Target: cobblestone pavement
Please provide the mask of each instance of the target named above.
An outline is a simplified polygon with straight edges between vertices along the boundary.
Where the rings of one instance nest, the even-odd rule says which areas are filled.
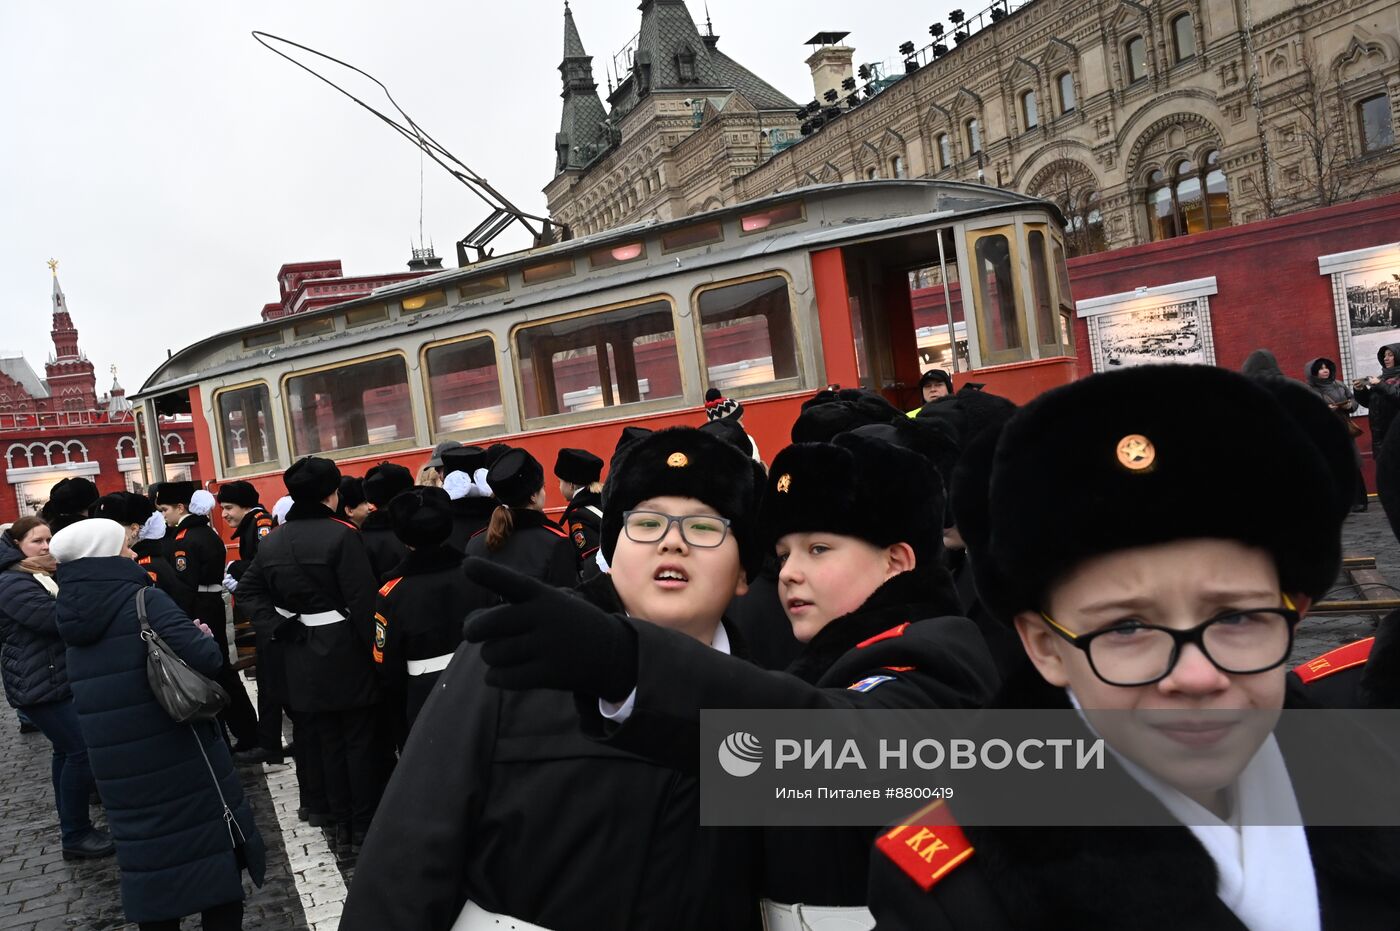
[[[48,931],[55,928],[100,931],[130,927],[122,917],[115,860],[67,863],[62,858],[49,778],[49,744],[42,734],[20,735],[12,712],[0,711],[0,869],[0,931]],[[335,931],[347,889],[354,862],[335,858],[321,831],[298,821],[295,773],[290,766],[239,768],[268,851],[267,879],[261,890],[249,887],[244,927],[261,931]],[[1351,517],[1344,530],[1345,555],[1375,556],[1381,573],[1393,584],[1400,585],[1400,549],[1377,503],[1368,512]],[[1306,661],[1339,644],[1372,634],[1375,621],[1368,617],[1306,619],[1299,631],[1292,663]],[[198,918],[190,918],[182,926],[188,931],[199,927]],[[256,704],[256,681],[247,682],[251,698]],[[1339,598],[1351,594],[1339,589]]]

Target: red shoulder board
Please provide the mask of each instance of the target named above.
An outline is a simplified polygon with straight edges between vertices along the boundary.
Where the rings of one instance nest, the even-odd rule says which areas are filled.
[[[910,625],[909,621],[895,627],[873,636],[857,644],[857,648],[862,648],[867,647],[884,640],[898,637],[902,635]]]
[[[379,590],[378,594],[381,596],[388,596],[397,585],[402,581],[402,577],[389,580]]]
[[[1371,637],[1344,645],[1296,667],[1294,671],[1305,684],[1320,680],[1343,670],[1367,663],[1375,638]]]
[[[552,524],[543,524],[540,526],[559,537],[566,539],[570,539],[569,535],[565,532]]]
[[[138,558],[138,565],[146,566],[152,564],[152,556],[143,556]]]
[[[940,800],[919,813],[915,820],[933,821],[946,820],[948,824],[917,824],[897,826],[879,837],[875,846],[921,887],[924,891],[928,891],[951,871],[972,856],[974,849],[961,830],[947,815],[929,817],[933,810],[945,803]]]
[[[189,529],[179,530],[175,538],[177,541],[183,540],[187,533]]]
[[[358,528],[354,524],[340,519],[333,516],[331,519],[354,531],[358,532]]]

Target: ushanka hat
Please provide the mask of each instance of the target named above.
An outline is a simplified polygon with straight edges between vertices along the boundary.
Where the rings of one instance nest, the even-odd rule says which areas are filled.
[[[478,446],[460,446],[446,452],[442,455],[443,470],[445,476],[455,472],[463,472],[470,480],[477,470],[489,467],[486,451]]]
[[[563,448],[558,452],[554,468],[554,475],[562,480],[578,486],[587,486],[600,480],[603,460],[587,450],[572,448]]]
[[[159,484],[156,494],[156,505],[181,505],[188,506],[194,493],[198,489],[198,485],[192,481],[167,481]]]
[[[87,511],[99,498],[99,491],[92,481],[84,477],[63,478],[51,488],[49,498],[43,509],[46,521],[64,515],[85,515]]]
[[[513,507],[524,507],[543,486],[544,470],[540,463],[526,450],[519,448],[510,448],[489,467],[487,481],[498,501],[505,505]]]
[[[439,487],[414,487],[395,496],[388,504],[388,511],[395,535],[407,546],[421,548],[439,545],[449,537],[453,527],[453,518],[448,493]]]
[[[1300,386],[1262,385],[1234,372],[1208,366],[1170,365],[1137,367],[1096,375],[1050,391],[1023,407],[999,432],[989,431],[969,444],[955,473],[953,503],[960,532],[967,544],[980,599],[1003,622],[1026,610],[1043,610],[1050,587],[1085,560],[1115,551],[1187,539],[1227,539],[1264,550],[1273,557],[1284,592],[1319,598],[1334,584],[1341,562],[1340,527],[1347,511],[1333,488],[1355,464],[1339,454],[1346,429],[1321,401]],[[1206,405],[1182,403],[1187,397],[1210,398]]]
[[[155,507],[146,496],[124,491],[107,494],[99,499],[93,507],[92,517],[112,520],[124,526],[137,525],[144,525],[147,520],[155,511]]]
[[[255,507],[258,503],[259,497],[257,490],[250,482],[238,480],[223,483],[218,487],[217,500],[219,504],[230,504],[238,507],[249,508]]]
[[[880,548],[902,542],[911,545],[920,566],[932,566],[941,554],[943,497],[941,482],[927,457],[882,439],[845,432],[828,443],[793,444],[778,454],[770,468],[760,510],[761,535],[765,549],[771,549],[778,539],[789,533],[823,532],[858,538]]]
[[[367,500],[364,494],[362,477],[356,476],[342,476],[339,483],[339,505],[341,510],[347,510],[362,505]]]
[[[333,461],[321,457],[307,456],[294,463],[284,474],[284,483],[291,498],[300,502],[320,502],[339,490],[341,474]]]
[[[412,473],[404,466],[387,462],[382,462],[366,472],[363,483],[363,490],[366,500],[380,509],[387,507],[390,501],[398,494],[414,487],[414,479]]]
[[[622,529],[624,513],[649,499],[666,496],[692,498],[704,503],[730,522],[730,531],[738,544],[742,564],[751,576],[763,561],[755,530],[757,494],[754,463],[751,458],[729,443],[705,431],[689,427],[673,427],[649,434],[626,446],[614,461],[604,493],[600,545],[605,559],[611,562]]]

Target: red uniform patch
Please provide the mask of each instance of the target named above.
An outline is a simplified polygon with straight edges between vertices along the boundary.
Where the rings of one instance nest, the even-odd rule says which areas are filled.
[[[1375,638],[1371,637],[1341,646],[1295,668],[1294,671],[1305,684],[1320,680],[1343,670],[1367,663]]]
[[[402,581],[402,577],[392,579],[385,583],[379,590],[379,596],[388,596],[397,585]]]
[[[892,639],[903,635],[903,634],[910,625],[909,621],[895,627],[873,636],[857,644],[857,648],[864,648],[887,639]]]
[[[973,855],[974,849],[956,823],[943,824],[917,824],[897,826],[877,839],[875,846],[920,886],[926,892],[954,869]],[[918,820],[939,820],[927,817],[944,802],[940,801],[918,813]]]

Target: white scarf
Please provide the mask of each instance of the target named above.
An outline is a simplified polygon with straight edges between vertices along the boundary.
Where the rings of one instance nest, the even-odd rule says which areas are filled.
[[[1313,865],[1306,835],[1288,771],[1275,737],[1270,734],[1243,770],[1230,794],[1233,800],[1230,822],[1223,821],[1199,804],[1112,749],[1108,749],[1129,774],[1163,804],[1193,834],[1213,860],[1218,872],[1217,896],[1250,931],[1321,931],[1320,908]],[[1072,691],[1067,693],[1074,707],[1084,715]]]

